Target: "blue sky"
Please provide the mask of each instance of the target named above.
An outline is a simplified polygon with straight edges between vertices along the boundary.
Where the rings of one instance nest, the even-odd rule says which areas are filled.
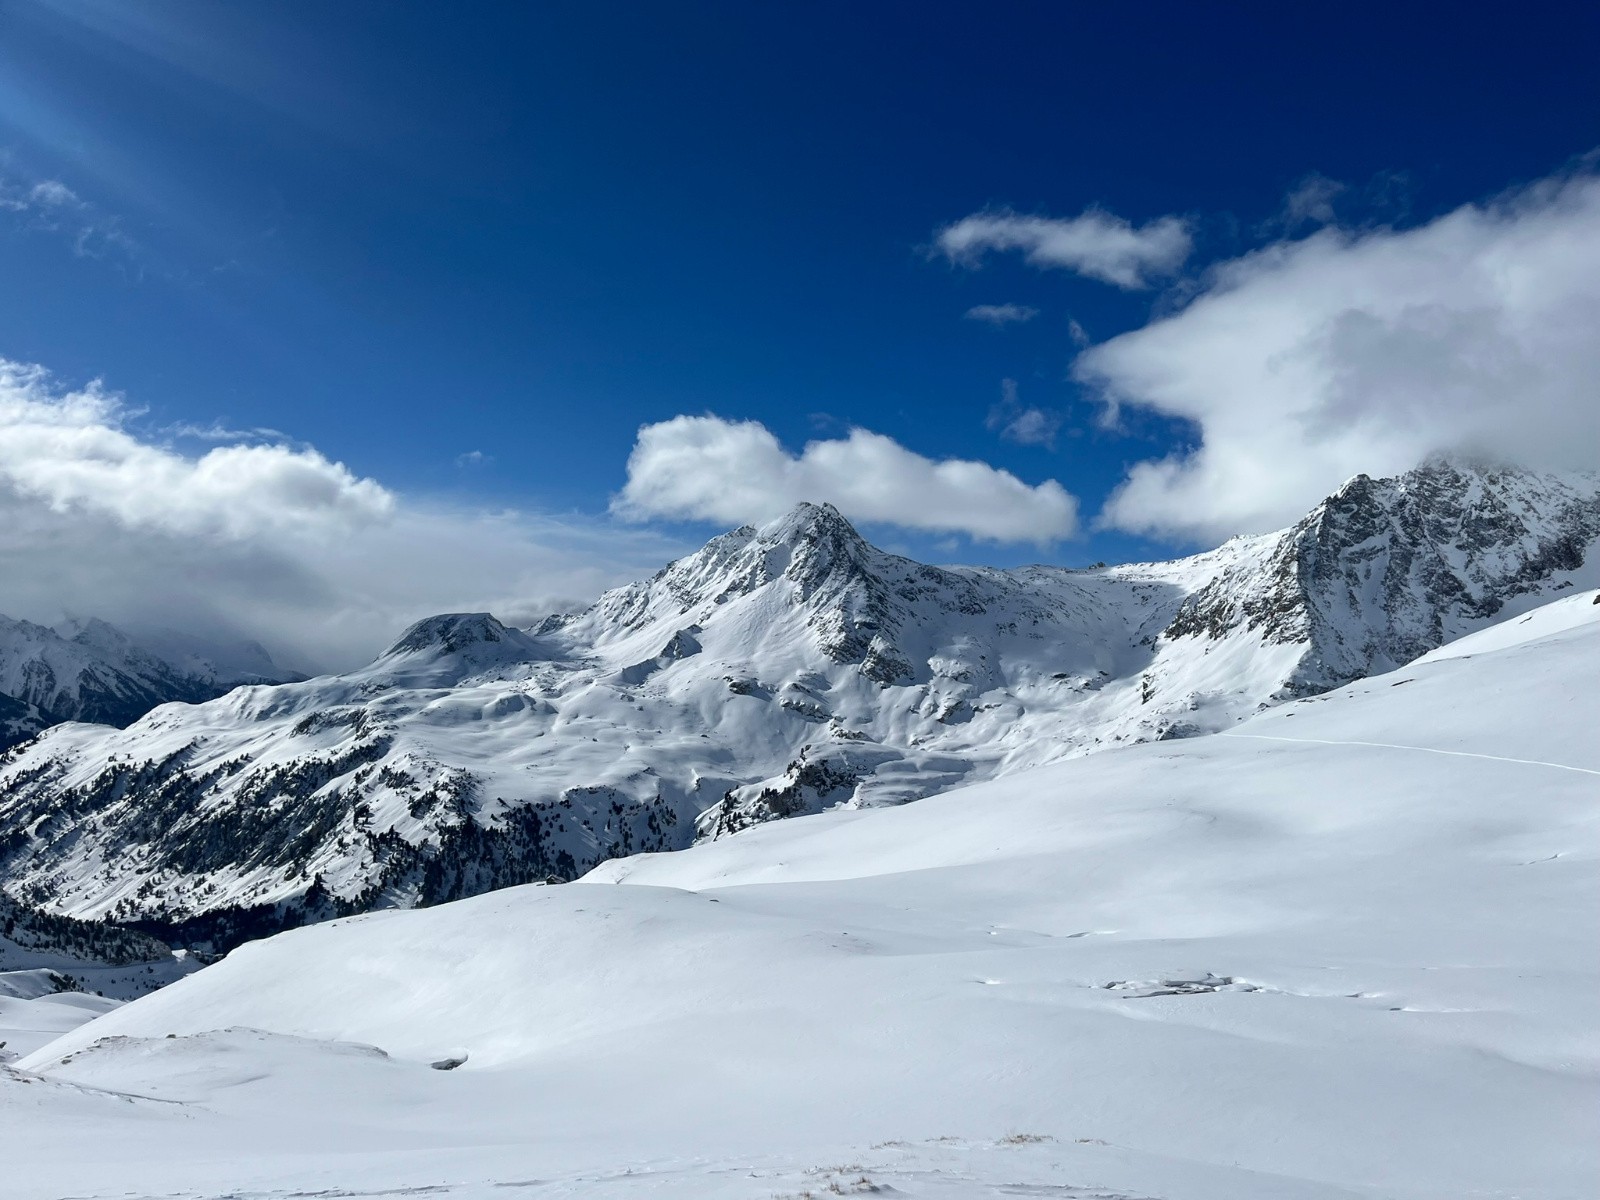
[[[275,444],[321,456],[429,511],[511,512],[581,530],[582,550],[621,568],[699,539],[763,504],[757,478],[736,498],[644,487],[614,516],[640,427],[703,414],[765,426],[786,456],[861,428],[922,459],[984,462],[1030,490],[1053,480],[1076,500],[1078,534],[1059,538],[1037,493],[988,492],[1002,537],[897,518],[916,497],[859,501],[877,540],[933,558],[1006,563],[1164,556],[1297,511],[1370,453],[1375,472],[1429,442],[1372,438],[1307,467],[1305,480],[1254,483],[1246,450],[1224,457],[1224,415],[1180,390],[1214,361],[1178,327],[1074,368],[1079,352],[1183,313],[1247,256],[1323,237],[1327,263],[1294,266],[1310,288],[1353,261],[1364,237],[1422,231],[1466,205],[1513,225],[1540,196],[1495,211],[1496,197],[1532,187],[1587,187],[1600,137],[1600,13],[1574,4],[1440,15],[1428,6],[1372,8],[894,4],[163,3],[0,0],[0,288],[0,358],[53,373],[31,393],[54,401],[97,377],[124,399],[107,419],[132,438],[192,462],[217,444]],[[1029,261],[1015,225],[964,254],[940,253],[939,234],[964,218],[1076,220],[1089,211],[1137,235],[1166,218],[1184,230],[1181,260],[1148,264],[1134,287],[1098,278],[1083,262]],[[1203,477],[1100,516],[1131,466],[1210,444],[1239,497],[1188,520],[1221,485]],[[1032,316],[1004,323],[963,314],[986,305]],[[796,473],[792,488],[829,485],[821,466]],[[876,472],[876,443],[841,469]],[[1281,452],[1252,450],[1270,471]]]

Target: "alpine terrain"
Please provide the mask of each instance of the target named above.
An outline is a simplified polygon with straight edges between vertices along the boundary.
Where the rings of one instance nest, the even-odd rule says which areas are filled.
[[[49,726],[70,721],[126,726],[163,703],[209,701],[244,683],[278,683],[294,676],[279,669],[260,645],[218,646],[172,632],[139,642],[102,620],[70,621],[58,629],[0,615],[0,750],[28,739]]]
[[[1218,734],[1132,746],[1023,771],[900,807],[778,821],[674,853],[617,858],[568,886],[522,886],[418,911],[373,912],[243,945],[215,965],[69,1031],[0,1071],[0,1143],[8,1198],[424,1196],[441,1200],[736,1200],[867,1195],[943,1200],[1028,1196],[1107,1200],[1589,1200],[1600,1177],[1600,967],[1594,952],[1600,881],[1595,799],[1600,795],[1600,592],[1585,590],[1491,625],[1396,670],[1272,708]],[[707,557],[785,569],[794,542],[743,533]],[[1360,486],[1303,529],[1308,546],[1345,503],[1376,495],[1405,509],[1406,485]],[[662,581],[612,598],[611,619],[643,610],[664,591]],[[515,636],[458,647],[468,657],[527,651]],[[720,653],[708,610],[691,606],[706,656]],[[888,634],[892,606],[877,631],[909,651],[912,624]]]
[[[1223,731],[1263,709],[1392,669],[1454,638],[1599,580],[1600,479],[1437,462],[1392,479],[1355,478],[1290,528],[1177,561],[1090,569],[932,567],[876,550],[832,507],[803,505],[772,525],[729,532],[647,580],[608,592],[588,609],[513,630],[486,613],[440,615],[416,623],[370,666],[346,675],[240,688],[201,704],[160,706],[124,729],[62,724],[0,759],[0,881],[14,900],[55,913],[131,924],[175,943],[229,947],[248,937],[345,913],[432,904],[544,878],[570,880],[617,856],[687,847],[775,819],[830,809],[885,807],[1099,750]],[[35,688],[17,699],[48,708],[65,693]]]

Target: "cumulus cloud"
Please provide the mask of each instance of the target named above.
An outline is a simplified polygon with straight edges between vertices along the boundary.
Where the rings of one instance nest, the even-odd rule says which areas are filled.
[[[375,482],[358,478],[313,450],[294,450],[281,445],[223,445],[193,460],[138,439],[120,425],[120,403],[98,385],[51,397],[46,377],[40,368],[0,362],[0,478],[17,498],[39,503],[58,513],[80,512],[109,518],[128,528],[191,536],[237,538],[306,527],[307,523],[349,533],[392,515],[395,498]]]
[[[1199,294],[1178,312],[1091,348],[1078,358],[1074,373],[1113,405],[1135,405],[1190,422],[1199,436],[1197,449],[1136,465],[1105,507],[1103,522],[1132,531],[1207,539],[1283,525],[1352,475],[1401,472],[1435,452],[1473,454],[1537,466],[1595,468],[1600,453],[1600,177],[1580,173],[1554,178],[1485,203],[1465,206],[1415,228],[1353,231],[1328,227],[1302,239],[1282,241],[1213,268]]]
[[[1169,215],[1136,227],[1121,217],[1093,208],[1074,218],[1056,218],[1019,214],[1006,208],[972,214],[937,231],[935,245],[951,262],[968,267],[978,267],[987,252],[1019,251],[1032,266],[1066,269],[1126,289],[1147,288],[1154,279],[1177,270],[1188,256],[1192,243],[1187,221]]]
[[[977,539],[1045,543],[1071,535],[1077,528],[1077,501],[1053,480],[1032,487],[1007,472],[981,462],[953,459],[936,461],[914,453],[888,437],[857,428],[843,438],[811,441],[798,455],[786,450],[765,426],[755,421],[732,421],[710,415],[677,417],[641,428],[629,459],[626,485],[613,502],[613,511],[629,520],[661,517],[734,523],[772,519],[802,500],[831,502],[851,518],[929,531],[965,533]]]
[[[209,636],[258,638],[287,665],[312,670],[352,666],[373,656],[410,620],[439,611],[486,608],[514,622],[579,603],[612,584],[650,572],[684,547],[650,534],[577,520],[435,505],[407,498],[307,447],[253,443],[220,445],[190,456],[139,432],[136,413],[98,383],[76,390],[57,387],[42,369],[0,360],[0,612],[52,624],[66,613],[99,616],[130,628],[179,627]]]
[[[979,321],[1000,328],[1013,324],[1025,323],[1038,315],[1038,309],[1028,306],[1007,303],[996,305],[978,305],[970,308],[963,314],[966,319]]]
[[[1053,448],[1061,423],[1060,415],[1035,406],[1024,405],[1020,400],[1018,385],[1014,379],[1002,379],[1001,401],[991,408],[986,420],[987,428],[997,431],[1003,439],[1025,445],[1042,445]]]

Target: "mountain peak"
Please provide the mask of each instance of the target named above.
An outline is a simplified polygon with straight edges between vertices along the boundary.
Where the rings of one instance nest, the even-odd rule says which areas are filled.
[[[755,532],[763,543],[795,545],[802,542],[814,542],[824,538],[841,538],[865,544],[865,541],[847,518],[832,504],[801,501],[783,516],[763,526]]]
[[[482,643],[496,643],[513,640],[518,636],[489,612],[437,614],[415,622],[384,652],[383,657],[429,651],[453,654]]]
[[[1500,616],[1519,616],[1544,599],[1591,588],[1600,522],[1600,477],[1581,484],[1498,468],[1479,473],[1461,466],[1355,480],[1293,527],[1182,561],[1083,574],[1054,568],[942,570],[869,547],[833,506],[802,504],[762,527],[737,530],[536,633],[507,627],[488,613],[443,613],[411,625],[384,658],[360,672],[165,715],[127,731],[50,731],[0,762],[0,861],[13,888],[54,888],[62,911],[182,927],[186,940],[237,938],[376,904],[429,904],[528,879],[577,878],[606,857],[685,847],[700,827],[710,833],[835,805],[895,803],[1060,758],[1132,742],[1224,729],[1253,711],[1397,665]],[[49,700],[62,690],[17,693],[0,673],[0,689],[56,717]],[[0,711],[20,741],[41,724],[35,712]]]
[[[56,632],[66,639],[83,646],[124,655],[134,651],[134,642],[122,630],[99,618],[91,617],[86,619],[71,617],[58,627]]]
[[[808,599],[820,591],[834,593],[856,581],[867,581],[873,574],[873,562],[880,555],[833,505],[802,502],[783,517],[763,527],[754,537],[754,548],[760,553],[764,570],[770,577],[785,576],[799,586],[801,595]]]
[[[525,632],[505,625],[488,612],[438,614],[413,623],[373,664],[385,676],[409,679],[414,685],[427,681],[430,686],[452,685],[470,676],[548,657],[546,646]]]

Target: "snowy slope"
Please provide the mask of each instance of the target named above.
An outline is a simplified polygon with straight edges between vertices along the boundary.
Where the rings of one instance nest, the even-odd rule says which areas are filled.
[[[59,977],[41,968],[38,972],[0,972],[0,1064],[7,1064],[36,1051],[65,1033],[117,1007],[118,1000],[79,991],[59,989]]]
[[[0,1077],[0,1121],[21,1134],[7,1167],[17,1196],[370,1194],[733,1197],[864,1192],[927,1197],[1044,1195],[1247,1200],[1591,1197],[1600,1170],[1600,964],[1597,960],[1600,606],[1582,595],[1470,654],[1422,662],[1264,713],[1221,735],[1135,746],[1011,775],[897,809],[840,811],[766,825],[686,851],[612,861],[574,885],[515,888],[423,911],[376,913],[303,929],[241,948],[213,967],[82,1027],[20,1064],[40,1076]]]
[[[60,1034],[132,998],[149,993],[199,969],[199,963],[153,939],[130,930],[41,913],[0,897],[0,1064],[8,1063],[39,1048]]]
[[[1427,663],[1509,649],[1526,642],[1545,638],[1588,625],[1600,618],[1595,609],[1600,606],[1600,590],[1574,594],[1543,605],[1518,618],[1503,621],[1448,643],[1418,658],[1417,663]]]
[[[669,848],[833,806],[887,806],[1104,748],[1224,729],[1264,707],[1380,669],[1597,576],[1592,544],[1600,530],[1600,480],[1432,465],[1393,481],[1356,480],[1283,534],[1243,539],[1186,560],[1091,570],[935,568],[875,550],[831,507],[804,505],[771,526],[733,531],[645,581],[607,593],[588,610],[515,631],[486,614],[451,614],[421,621],[371,666],[348,675],[237,691],[202,706],[160,708],[124,731],[64,725],[0,763],[0,879],[9,895],[73,915],[154,922],[170,940],[226,945],[303,922],[369,909],[433,903],[546,877],[571,878],[612,857]]]

